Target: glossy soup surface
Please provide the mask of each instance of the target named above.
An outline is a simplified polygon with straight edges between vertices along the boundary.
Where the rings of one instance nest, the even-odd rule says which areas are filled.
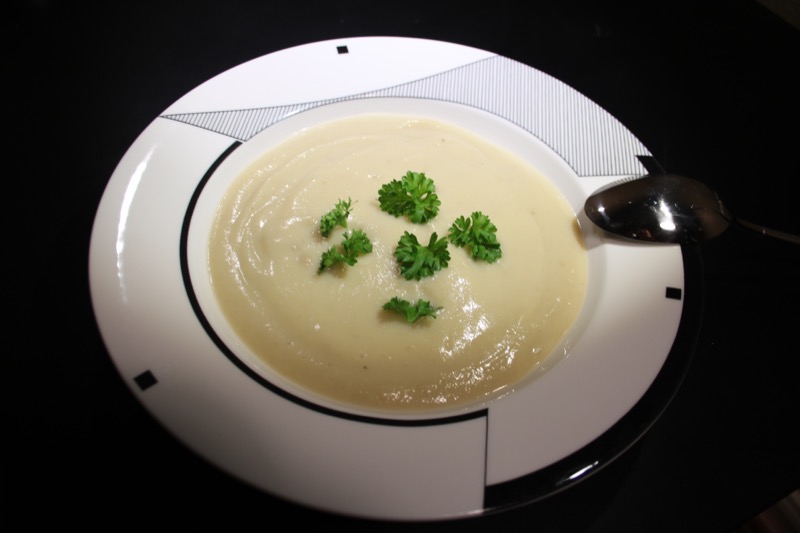
[[[306,129],[268,152],[234,181],[220,205],[210,236],[208,255],[212,285],[225,317],[246,346],[273,372],[317,396],[357,407],[405,412],[442,407],[456,407],[502,394],[536,369],[558,347],[581,309],[587,284],[587,254],[571,208],[551,182],[518,157],[458,127],[426,118],[377,114],[338,120]],[[403,279],[393,253],[400,237],[408,230],[426,245],[432,233],[444,237],[455,220],[479,210],[495,223],[503,257],[493,264],[473,259],[465,249],[449,244],[450,264],[432,276],[418,281]],[[425,224],[414,224],[404,217],[394,217],[379,209],[378,190],[386,183],[401,178],[408,171],[423,172],[434,181],[441,204],[438,215]],[[363,229],[373,245],[372,252],[359,257],[356,264],[318,272],[322,254],[353,229]],[[411,325],[402,315],[381,308],[394,296],[414,302],[421,298],[442,310]],[[341,199],[353,202],[346,228],[339,227],[326,239],[320,233],[320,219]]]

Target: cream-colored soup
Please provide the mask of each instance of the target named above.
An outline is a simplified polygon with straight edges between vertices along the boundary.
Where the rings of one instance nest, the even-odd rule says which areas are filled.
[[[400,411],[459,406],[500,395],[541,365],[562,340],[580,311],[587,284],[587,255],[571,209],[554,185],[521,159],[458,127],[430,119],[378,114],[338,120],[304,130],[262,156],[232,184],[220,206],[209,241],[209,265],[212,284],[223,313],[243,342],[277,373],[311,392],[352,406]],[[481,211],[496,225],[502,258],[493,264],[472,259],[464,249],[449,244],[450,264],[432,277],[415,281],[402,278],[393,252],[404,231],[412,232],[425,245],[434,231],[441,237],[459,216]],[[381,185],[402,177],[408,171],[423,172],[434,181],[441,204],[437,217],[419,225],[381,211],[377,195]],[[322,254],[352,229],[362,229],[372,241],[373,251],[358,258],[357,264],[318,272]],[[426,317],[410,325],[404,317],[381,307],[395,295],[415,303],[420,297],[441,309],[436,318]],[[339,227],[326,240],[319,232],[320,219],[338,200],[353,200],[347,229]]]

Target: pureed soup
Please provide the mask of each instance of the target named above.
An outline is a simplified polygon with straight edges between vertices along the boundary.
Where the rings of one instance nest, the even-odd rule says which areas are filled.
[[[458,407],[501,395],[540,366],[559,345],[580,312],[587,286],[587,253],[571,207],[554,185],[523,160],[459,127],[436,120],[388,114],[370,114],[332,121],[305,129],[263,155],[233,182],[220,204],[211,231],[208,253],[211,282],[222,312],[238,336],[270,369],[319,396],[356,407],[401,412]],[[383,210],[378,191],[399,187],[408,172],[422,174],[440,201],[435,216],[421,223]],[[458,219],[478,212],[493,224],[500,257],[490,262],[471,256],[475,246],[457,246],[449,234]],[[445,266],[426,277],[407,279],[395,254],[398,247],[409,251],[407,233],[415,237],[420,265],[430,261],[432,252],[418,250],[429,245],[433,234],[449,255]],[[426,312],[415,321],[401,310],[421,303]],[[341,216],[328,235],[323,236],[338,207]],[[347,246],[346,239],[360,233],[360,246]],[[394,299],[405,307],[383,308]]]

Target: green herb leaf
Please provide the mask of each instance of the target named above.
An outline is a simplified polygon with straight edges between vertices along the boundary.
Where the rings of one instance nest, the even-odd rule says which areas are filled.
[[[334,246],[333,246],[323,253],[318,271],[318,272],[322,272],[332,267],[337,264],[345,262],[345,258],[343,254]]]
[[[429,301],[420,299],[414,304],[407,300],[394,296],[391,300],[383,305],[383,309],[397,312],[404,316],[409,323],[414,323],[418,320],[424,317],[431,317],[435,319],[437,313],[443,307],[435,307],[431,305]]]
[[[333,209],[321,217],[320,224],[320,229],[321,235],[325,238],[327,238],[336,226],[347,227],[347,220],[350,214],[350,212],[352,201],[348,197],[348,201],[339,200]]]
[[[352,263],[348,261],[348,264],[352,266],[355,263],[358,256],[363,255],[372,251],[372,245],[364,230],[356,229],[345,235],[342,245],[344,251],[344,255],[348,258],[352,258]]]
[[[467,249],[473,258],[492,263],[498,260],[502,255],[501,247],[496,237],[497,228],[486,215],[479,211],[472,212],[471,218],[459,217],[449,229],[449,240],[455,245]]]
[[[379,203],[382,210],[396,217],[408,216],[412,223],[424,223],[433,218],[438,212],[441,203],[435,192],[434,182],[422,173],[409,171],[399,180],[394,180],[382,186],[379,191]]]
[[[346,233],[340,247],[332,247],[323,253],[318,272],[322,272],[340,263],[346,264],[353,267],[357,262],[359,256],[372,252],[372,244],[365,233],[361,229],[356,229]]]
[[[437,233],[433,233],[427,246],[420,245],[416,236],[406,231],[399,241],[394,255],[400,266],[401,274],[408,280],[416,280],[433,275],[437,271],[447,267],[450,256],[447,246],[447,241],[445,237],[437,240]]]

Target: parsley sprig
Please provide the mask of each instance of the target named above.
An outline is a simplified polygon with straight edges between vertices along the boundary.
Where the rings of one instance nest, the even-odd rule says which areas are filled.
[[[449,229],[448,237],[454,245],[467,249],[473,258],[492,263],[498,260],[502,255],[501,247],[496,237],[497,228],[486,215],[479,211],[474,211],[468,219],[462,216],[457,219]]]
[[[443,307],[434,307],[428,300],[418,299],[416,304],[404,299],[398,297],[394,297],[383,305],[383,309],[393,311],[405,316],[408,323],[414,323],[421,318],[428,317],[436,318],[437,313]]]
[[[379,191],[379,203],[382,210],[396,217],[408,216],[412,223],[424,223],[435,217],[438,212],[441,203],[435,191],[434,181],[426,177],[424,173],[408,171],[400,180],[395,179],[383,185]]]
[[[347,220],[350,214],[352,201],[349,197],[347,201],[345,201],[340,199],[333,209],[321,217],[320,224],[320,233],[325,238],[329,237],[334,228],[338,226],[347,227]]]
[[[359,256],[372,252],[372,244],[364,231],[359,229],[355,229],[345,234],[342,242],[339,247],[333,246],[323,253],[318,271],[320,273],[338,264],[343,263],[352,266],[356,264]]]
[[[437,271],[447,267],[450,257],[447,247],[447,240],[445,236],[439,239],[435,231],[431,236],[427,246],[421,245],[415,235],[405,231],[400,239],[393,255],[397,260],[400,266],[400,271],[406,280],[419,280],[425,277],[431,276]]]

